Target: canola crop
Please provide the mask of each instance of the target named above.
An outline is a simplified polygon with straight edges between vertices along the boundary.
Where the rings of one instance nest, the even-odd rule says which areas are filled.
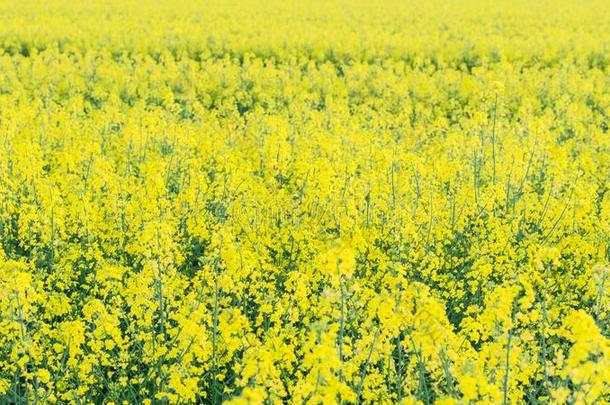
[[[359,403],[448,404],[503,403],[610,403],[610,2],[600,0],[328,1],[137,1],[0,1],[0,402],[14,404]]]

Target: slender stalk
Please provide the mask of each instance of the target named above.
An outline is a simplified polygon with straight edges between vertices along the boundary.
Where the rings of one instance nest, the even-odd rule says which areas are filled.
[[[475,203],[477,207],[479,206],[478,189],[479,182],[478,179],[478,158],[475,151],[474,153],[473,151],[473,179],[474,191]]]
[[[217,381],[217,373],[218,369],[217,358],[217,340],[219,319],[219,292],[218,273],[218,269],[215,270],[214,287],[214,300],[213,319],[212,342],[212,371],[211,375],[212,381],[211,385],[212,391],[212,403],[216,404],[220,402],[218,396],[219,395]]]
[[[441,348],[439,355],[445,376],[447,380],[447,387],[449,391],[450,395],[451,395],[457,398],[459,394],[455,388],[455,382],[449,368],[450,364],[450,361],[447,356],[443,348]]]
[[[361,371],[360,380],[357,390],[357,398],[356,403],[361,403],[362,391],[363,389],[364,379],[366,375],[366,371],[371,359],[372,353],[374,349],[377,339],[379,335],[379,330],[376,331],[364,364]]]
[[[55,249],[55,227],[54,212],[54,208],[52,205],[51,210],[51,215],[50,222],[51,220],[50,241],[50,247],[48,263],[48,267],[50,272],[54,271],[53,270],[54,255]]]
[[[339,343],[339,357],[342,364],[344,362],[343,349],[344,334],[345,320],[345,300],[344,279],[341,275],[340,282],[340,304],[341,308],[340,312],[340,320]],[[343,379],[342,372],[341,374],[341,379]]]
[[[510,363],[510,355],[512,339],[513,334],[512,333],[512,324],[508,331],[508,338],[506,351],[506,355],[505,372],[503,384],[503,404],[507,405],[509,403],[508,398],[508,385],[509,381]]]
[[[159,257],[159,253],[161,248],[160,235],[160,231],[161,230],[157,229],[157,247],[158,251],[157,256],[157,296],[159,312],[159,331],[161,336],[165,337],[165,311],[164,307],[163,286],[163,274],[161,261]]]
[[[547,313],[547,289],[549,283],[548,274],[548,267],[546,264],[544,267],[544,273],[545,285],[542,292],[541,296],[542,300],[541,305],[542,321],[540,326],[541,330],[541,357],[543,368],[544,387],[547,395],[550,394],[548,371],[546,355],[547,349],[546,335]]]
[[[396,192],[394,176],[395,174],[395,163],[392,163],[391,168],[391,178],[392,198],[392,208],[395,209],[396,207]]]
[[[498,100],[498,96],[497,92],[495,97],[494,114],[493,120],[492,139],[492,157],[493,183],[495,186],[496,180],[496,150],[495,146],[496,140],[496,126],[497,110]]]
[[[600,315],[601,313],[601,309],[604,298],[605,283],[606,283],[608,276],[608,271],[603,271],[598,289],[598,294],[596,306],[596,312],[595,319],[599,322]]]

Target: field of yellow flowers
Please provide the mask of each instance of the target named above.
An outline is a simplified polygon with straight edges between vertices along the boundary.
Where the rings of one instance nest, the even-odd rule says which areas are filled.
[[[317,0],[153,1],[0,0],[0,404],[366,403],[443,404],[505,403],[610,403],[610,3],[606,0],[448,0]]]

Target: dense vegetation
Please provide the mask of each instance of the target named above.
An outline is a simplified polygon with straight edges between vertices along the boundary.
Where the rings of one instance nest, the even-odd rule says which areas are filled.
[[[398,402],[409,403],[600,403],[610,401],[610,4],[606,1],[383,1],[242,1],[234,2],[94,0],[90,1],[0,1],[0,394],[2,403],[326,403]]]

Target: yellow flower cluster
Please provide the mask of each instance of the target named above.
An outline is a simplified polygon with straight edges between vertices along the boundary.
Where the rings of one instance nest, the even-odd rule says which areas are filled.
[[[610,392],[610,2],[603,0],[326,1],[250,0],[207,2],[188,0],[135,1],[9,0],[0,2],[0,402],[88,404],[283,403],[609,403]]]

